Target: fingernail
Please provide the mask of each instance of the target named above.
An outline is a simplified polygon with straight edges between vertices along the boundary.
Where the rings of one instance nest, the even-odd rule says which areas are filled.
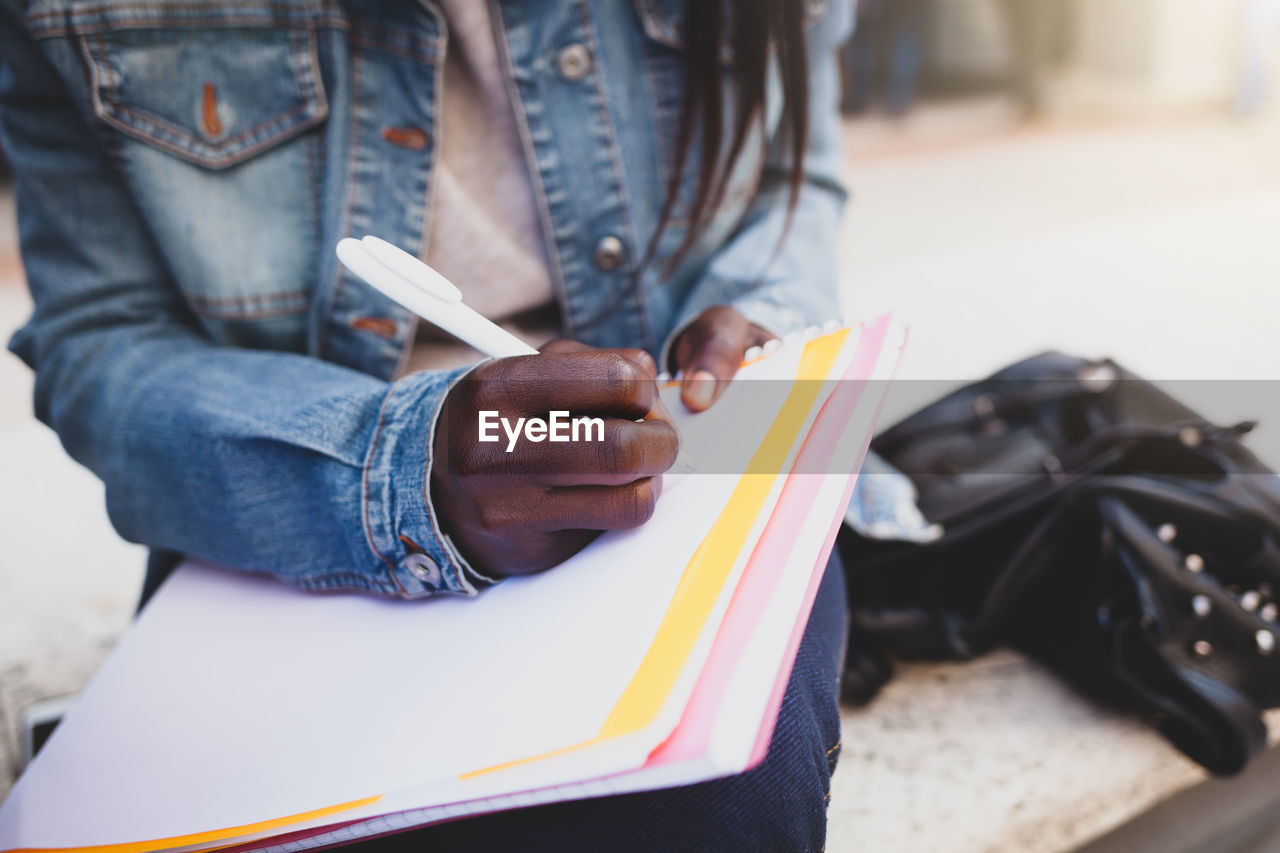
[[[684,395],[687,401],[702,407],[709,406],[713,400],[716,384],[716,377],[707,370],[698,370],[693,373],[685,383]]]

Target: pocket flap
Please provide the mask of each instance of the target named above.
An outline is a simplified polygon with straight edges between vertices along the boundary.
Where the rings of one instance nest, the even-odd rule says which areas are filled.
[[[206,168],[221,169],[236,165],[324,121],[329,111],[317,60],[315,27],[294,25],[283,27],[216,26],[209,28],[165,27],[135,28],[93,28],[76,34],[90,70],[94,111],[101,120],[128,135]]]

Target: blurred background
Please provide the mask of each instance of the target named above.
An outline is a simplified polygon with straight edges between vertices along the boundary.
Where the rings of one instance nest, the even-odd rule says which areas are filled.
[[[844,53],[847,173],[852,199],[842,235],[845,307],[857,318],[892,309],[913,331],[887,420],[928,402],[952,383],[974,379],[1023,356],[1052,347],[1085,355],[1108,355],[1155,379],[1256,381],[1180,383],[1177,393],[1219,421],[1261,417],[1256,449],[1275,467],[1280,398],[1269,381],[1280,376],[1280,85],[1275,59],[1280,47],[1280,0],[862,0],[857,35]],[[910,667],[869,709],[845,712],[845,749],[831,804],[831,849],[1067,850],[1118,827],[1142,826],[1142,814],[1164,802],[1138,846],[1149,849],[1248,849],[1266,821],[1227,835],[1180,798],[1205,789],[1200,772],[1136,722],[1088,704],[1017,656],[1000,654],[966,667]],[[118,541],[106,521],[99,483],[65,457],[52,434],[32,418],[30,372],[6,352],[0,358],[0,798],[16,773],[21,714],[35,701],[78,691],[129,622],[141,578],[143,550]],[[0,181],[0,338],[5,340],[31,310],[22,279],[11,193]],[[1211,848],[1194,844],[1212,830],[1221,843]],[[1237,804],[1248,799],[1237,786],[1228,796]]]

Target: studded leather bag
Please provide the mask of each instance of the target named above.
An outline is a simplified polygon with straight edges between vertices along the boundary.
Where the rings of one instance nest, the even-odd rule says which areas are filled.
[[[1280,479],[1240,443],[1253,424],[1217,427],[1156,386],[1115,365],[1047,352],[946,396],[877,437],[872,448],[914,482],[923,514],[943,530],[938,539],[924,544],[871,541],[846,528],[838,541],[850,578],[852,624],[844,698],[866,702],[891,675],[891,658],[969,659],[999,645],[1022,649],[1098,699],[1140,713],[1185,754],[1217,774],[1237,773],[1267,742],[1261,710],[1280,705],[1280,650],[1276,650],[1280,579]]]

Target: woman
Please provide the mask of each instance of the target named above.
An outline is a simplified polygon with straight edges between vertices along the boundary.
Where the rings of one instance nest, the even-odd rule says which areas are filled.
[[[388,3],[324,0],[163,1],[0,0],[0,141],[15,165],[23,256],[37,310],[10,347],[36,370],[36,413],[58,432],[69,453],[104,479],[110,518],[123,536],[152,547],[148,592],[182,554],[270,574],[309,590],[352,590],[407,598],[476,593],[509,574],[550,569],[603,530],[637,525],[647,518],[679,440],[661,415],[636,424],[658,366],[683,372],[685,405],[709,407],[750,345],[835,315],[835,234],[841,204],[835,51],[852,17],[840,0],[766,0],[729,7],[697,0]],[[840,571],[829,570],[806,633],[767,761],[750,774],[686,788],[518,811],[423,830],[413,839],[434,846],[499,844],[522,849],[820,849],[825,834],[825,796],[839,746],[835,696],[844,604]],[[539,342],[563,335],[539,357],[484,362],[433,337],[402,310],[338,266],[331,249],[341,236],[379,234],[449,274],[472,305]],[[502,469],[464,431],[434,428],[478,409],[518,405],[529,387],[569,395],[564,408],[610,415],[609,452],[570,471],[541,444]],[[635,398],[602,402],[594,392],[622,381]],[[423,665],[406,653],[407,677]]]

